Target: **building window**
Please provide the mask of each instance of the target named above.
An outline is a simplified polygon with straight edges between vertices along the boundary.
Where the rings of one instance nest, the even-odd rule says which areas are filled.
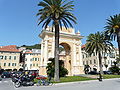
[[[33,59],[30,59],[31,62]]]
[[[14,66],[16,66],[16,63],[14,63]]]
[[[37,61],[37,58],[35,58],[35,61]]]
[[[0,59],[3,59],[3,56],[0,56]]]
[[[35,65],[38,66],[38,64]]]
[[[4,66],[6,66],[6,63],[4,63]]]
[[[32,67],[32,64],[30,64],[30,67]]]
[[[10,61],[11,60],[11,56],[9,56]]]
[[[8,63],[8,66],[10,66],[10,63]]]
[[[83,65],[85,65],[85,61],[83,61]]]
[[[86,61],[86,65],[88,65],[88,61]]]
[[[5,60],[7,60],[7,56],[5,56]]]
[[[35,64],[32,65],[35,66]]]
[[[12,63],[12,66],[14,66],[14,63]]]
[[[14,60],[16,60],[16,56],[14,56]]]
[[[83,57],[84,59],[84,54]]]
[[[92,64],[92,60],[90,60],[90,64]]]
[[[96,64],[96,60],[94,58],[94,64]]]

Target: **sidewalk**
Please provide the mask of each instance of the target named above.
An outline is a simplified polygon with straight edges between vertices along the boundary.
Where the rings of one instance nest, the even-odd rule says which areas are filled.
[[[97,79],[99,76],[100,75],[94,75],[84,74],[80,74],[79,76],[91,78]]]
[[[77,84],[80,83],[78,84],[82,83],[80,84],[89,83],[96,82],[100,82],[100,81],[98,80],[90,80],[86,81],[81,81],[69,82],[58,83],[52,84],[55,85],[64,85],[73,84]],[[105,81],[112,80],[116,80],[120,79],[120,78],[114,78],[110,79],[103,79],[103,81],[102,80],[101,83],[103,82]]]

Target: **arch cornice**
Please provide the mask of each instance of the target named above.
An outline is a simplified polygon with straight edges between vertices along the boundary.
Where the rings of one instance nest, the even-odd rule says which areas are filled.
[[[60,32],[60,37],[68,37],[76,39],[80,39],[80,40],[85,36],[82,36],[74,34],[61,33]],[[39,34],[40,39],[41,38],[44,38],[46,34],[47,35],[55,35],[55,33],[47,30],[42,30],[41,34]]]

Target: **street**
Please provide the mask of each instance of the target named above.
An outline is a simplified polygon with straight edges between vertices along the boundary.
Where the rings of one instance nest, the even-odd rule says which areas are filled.
[[[107,80],[103,80],[103,82],[100,82],[96,80],[94,81],[85,81],[73,83],[64,83],[56,84],[52,86],[31,86],[23,87],[23,86],[19,88],[15,88],[13,84],[10,79],[2,79],[4,80],[0,81],[0,90],[17,90],[15,89],[22,90],[120,90],[120,79],[113,79]]]

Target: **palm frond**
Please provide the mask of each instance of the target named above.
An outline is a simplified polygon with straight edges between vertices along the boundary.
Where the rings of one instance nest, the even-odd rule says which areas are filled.
[[[42,0],[49,5],[52,5],[52,1],[54,0]]]
[[[36,16],[39,16],[38,21],[39,21],[38,25],[42,23],[43,21],[43,25],[41,26],[45,27],[51,22],[53,21],[54,23],[56,19],[57,21],[58,19],[59,25],[60,28],[63,24],[65,27],[65,28],[72,27],[74,26],[72,24],[71,21],[76,24],[76,19],[77,21],[76,17],[70,12],[74,9],[73,1],[68,1],[67,3],[67,0],[62,1],[64,0],[44,0],[40,2],[39,2],[38,6],[42,6],[41,7],[40,11],[39,9],[38,12]],[[49,16],[49,20],[47,20],[48,18]]]
[[[47,3],[43,2],[39,2],[38,6],[46,7],[50,7],[49,6]]]
[[[87,51],[85,52],[89,52],[87,53],[92,54],[94,51],[97,55],[100,51],[102,53],[108,51],[110,51],[111,50],[113,46],[111,42],[108,40],[109,38],[108,39],[104,36],[105,34],[101,32],[98,32],[94,34],[91,34],[88,36],[86,41],[87,41],[85,50]]]

